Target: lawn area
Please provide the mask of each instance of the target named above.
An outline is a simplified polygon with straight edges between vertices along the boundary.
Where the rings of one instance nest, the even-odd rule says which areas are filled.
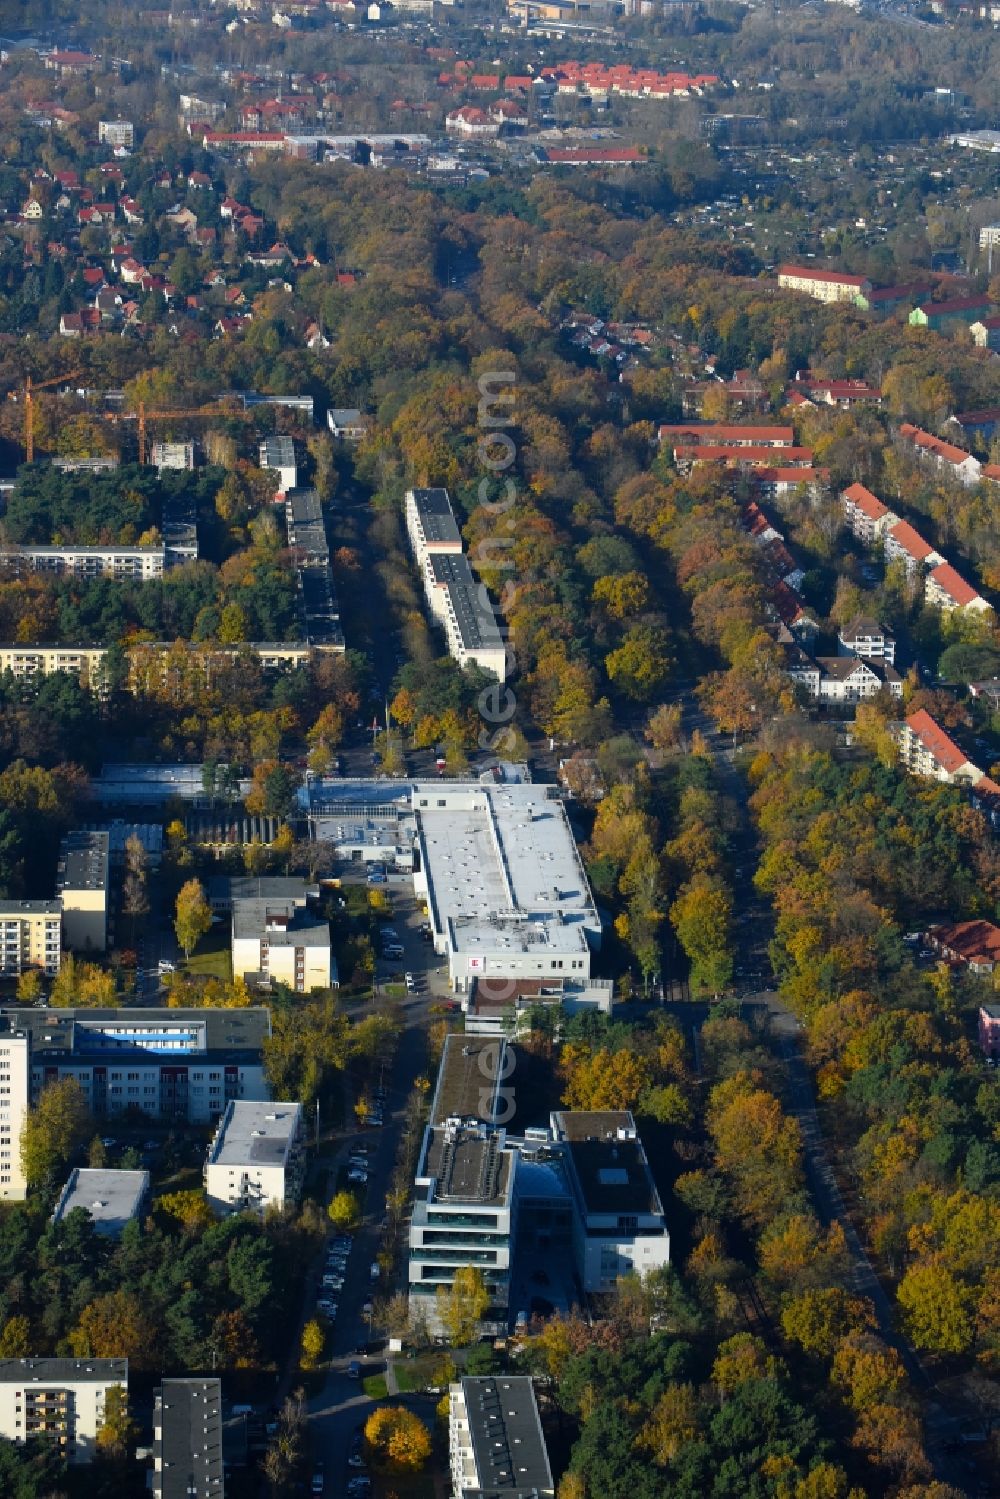
[[[195,976],[216,978],[226,983],[231,981],[232,971],[229,933],[223,924],[212,928],[201,941],[195,951],[185,965],[185,971]]]
[[[362,1382],[362,1387],[365,1395],[371,1399],[378,1401],[385,1400],[388,1396],[387,1382],[384,1375],[380,1374],[365,1377]]]

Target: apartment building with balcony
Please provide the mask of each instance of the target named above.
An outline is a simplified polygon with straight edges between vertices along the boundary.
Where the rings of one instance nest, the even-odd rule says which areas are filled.
[[[71,1466],[91,1462],[97,1451],[97,1436],[105,1421],[106,1404],[109,1391],[128,1388],[128,1360],[123,1358],[80,1359],[55,1357],[47,1358],[0,1359],[0,1437],[19,1445],[36,1438],[48,1438]]]
[[[0,977],[17,977],[27,969],[36,968],[51,977],[58,973],[61,961],[62,939],[62,906],[59,900],[9,900],[0,900]]]
[[[25,1034],[0,1033],[0,1201],[23,1201],[27,1194],[27,1183],[21,1163],[20,1150],[21,1133],[28,1112],[30,1096],[30,1051],[28,1038]]]
[[[247,1211],[262,1215],[269,1208],[283,1209],[297,1202],[301,1192],[305,1165],[305,1135],[302,1104],[285,1101],[264,1104],[232,1101],[227,1107],[210,1145],[205,1168],[205,1191],[211,1207],[221,1215]]]
[[[100,578],[145,582],[162,578],[166,564],[166,550],[161,544],[142,546],[58,546],[52,545],[7,547],[0,550],[0,569],[9,574],[20,577],[33,572],[42,572],[84,580]]]

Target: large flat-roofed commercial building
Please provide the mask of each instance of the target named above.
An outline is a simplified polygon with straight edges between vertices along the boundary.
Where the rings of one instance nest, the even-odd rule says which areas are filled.
[[[0,1359],[0,1437],[17,1444],[36,1439],[49,1439],[68,1464],[89,1463],[97,1453],[97,1436],[105,1421],[107,1393],[114,1389],[128,1390],[128,1360],[123,1358],[78,1359],[53,1357],[49,1358]]]
[[[122,547],[78,546],[27,546],[0,549],[0,569],[17,577],[33,572],[44,572],[86,580],[105,577],[120,580],[149,581],[163,577],[166,551],[162,545]]]
[[[21,1133],[28,1110],[30,1095],[30,1049],[27,1034],[0,1033],[0,1201],[23,1201],[27,1194],[27,1184],[21,1163],[20,1148]]]
[[[63,946],[71,951],[85,953],[103,953],[107,946],[108,899],[109,889],[110,840],[108,832],[79,830],[67,834],[61,844],[57,869],[57,891],[63,911],[62,932]]]
[[[139,1216],[148,1199],[150,1182],[149,1172],[145,1170],[127,1170],[78,1168],[73,1170],[57,1201],[52,1220],[55,1224],[62,1221],[75,1209],[84,1209],[93,1221],[95,1232],[102,1237],[116,1238],[120,1236],[126,1224]]]
[[[186,1120],[191,1123],[211,1123],[233,1099],[267,1102],[269,1092],[263,1068],[262,1047],[271,1032],[270,1013],[266,1008],[210,1009],[131,1008],[127,1009],[38,1009],[30,1007],[5,1010],[2,1019],[11,1034],[24,1033],[30,1039],[30,1096],[33,1101],[48,1083],[69,1076],[79,1083],[90,1109],[98,1118],[115,1117],[133,1109],[153,1118]],[[5,1033],[0,1030],[0,1045],[7,1044]]]
[[[36,968],[51,977],[58,973],[61,959],[62,906],[58,900],[0,900],[0,977],[16,977],[27,969]]]
[[[486,595],[485,587],[476,580],[465,556],[433,553],[427,559],[424,572],[424,586],[432,614],[444,628],[450,654],[463,666],[471,662],[491,672],[503,683],[506,673],[506,651],[493,609]]]
[[[550,1499],[555,1489],[531,1377],[515,1375],[464,1377],[449,1388],[449,1457],[451,1477],[451,1499]]]
[[[309,993],[316,989],[328,989],[336,980],[336,970],[332,952],[329,922],[292,900],[274,899],[235,899],[232,904],[232,958],[234,978],[246,978],[265,986],[281,982],[297,993]]]
[[[155,1499],[224,1499],[223,1436],[221,1382],[218,1378],[172,1378],[163,1380],[154,1397],[152,1493]]]
[[[574,1256],[581,1285],[588,1292],[610,1292],[618,1279],[633,1272],[641,1276],[670,1262],[670,1238],[662,1206],[631,1112],[624,1111],[553,1112],[550,1119],[552,1137],[562,1149],[563,1164],[574,1202]]]
[[[221,1118],[204,1167],[206,1195],[214,1210],[223,1214],[244,1211],[263,1213],[269,1207],[281,1209],[299,1200],[304,1171],[305,1148],[302,1105],[294,1102],[244,1103],[232,1101]]]
[[[592,950],[600,946],[600,920],[563,806],[545,786],[416,783],[412,795],[419,858],[413,881],[417,893],[426,899],[436,952],[447,956],[452,989],[464,993],[477,978],[576,980],[590,978]]]
[[[154,1397],[153,1429],[154,1433],[152,1487],[154,1499],[224,1499],[224,1473],[221,1381],[217,1378],[176,1378],[163,1380]]]
[[[418,1162],[409,1235],[409,1299],[412,1312],[425,1318],[432,1331],[438,1329],[437,1291],[452,1286],[458,1268],[471,1266],[480,1269],[491,1298],[487,1320],[505,1329],[510,1290],[517,1153],[508,1147],[502,1123],[507,1116],[503,1086],[512,1058],[504,1042],[453,1035],[447,1039]]]

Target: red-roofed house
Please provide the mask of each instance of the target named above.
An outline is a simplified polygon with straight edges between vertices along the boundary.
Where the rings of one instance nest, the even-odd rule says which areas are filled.
[[[908,522],[898,519],[885,533],[884,543],[886,562],[898,561],[902,564],[908,577],[913,577],[921,566],[934,567],[944,562],[944,558],[931,547]]]
[[[779,267],[778,280],[779,288],[801,292],[825,303],[852,302],[859,296],[867,296],[872,290],[871,282],[867,278],[819,268],[786,265]]]
[[[911,773],[945,783],[974,787],[984,779],[983,773],[936,722],[926,710],[921,709],[911,715],[903,722],[894,726],[901,761]]]
[[[926,602],[945,611],[967,610],[973,613],[984,613],[993,607],[972,588],[949,563],[942,563],[928,573],[925,582],[925,598]]]
[[[846,522],[853,534],[869,546],[882,538],[891,526],[897,523],[898,517],[876,496],[862,484],[856,482],[843,492],[842,500]]]
[[[485,111],[473,106],[463,106],[447,114],[445,123],[447,131],[462,135],[483,137],[497,135],[499,131],[499,124],[488,116]]]
[[[967,486],[978,484],[982,474],[982,465],[973,455],[909,423],[902,423],[899,430],[900,436],[912,446],[918,458],[930,462]]]
[[[968,966],[971,972],[978,974],[992,973],[1000,961],[1000,928],[988,921],[976,920],[938,925],[929,929],[926,934],[928,944],[950,961]]]
[[[562,148],[548,147],[544,153],[549,164],[576,166],[602,165],[615,166],[632,166],[640,164],[646,159],[642,152],[636,147],[600,147]]]

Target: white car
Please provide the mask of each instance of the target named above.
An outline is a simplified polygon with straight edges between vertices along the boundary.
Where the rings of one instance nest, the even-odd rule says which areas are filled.
[[[366,1184],[368,1180],[368,1174],[363,1168],[353,1168],[348,1174],[348,1181],[360,1184]]]
[[[377,1281],[380,1277],[381,1272],[380,1267],[377,1261],[372,1261],[370,1267],[370,1277],[372,1281]]]

